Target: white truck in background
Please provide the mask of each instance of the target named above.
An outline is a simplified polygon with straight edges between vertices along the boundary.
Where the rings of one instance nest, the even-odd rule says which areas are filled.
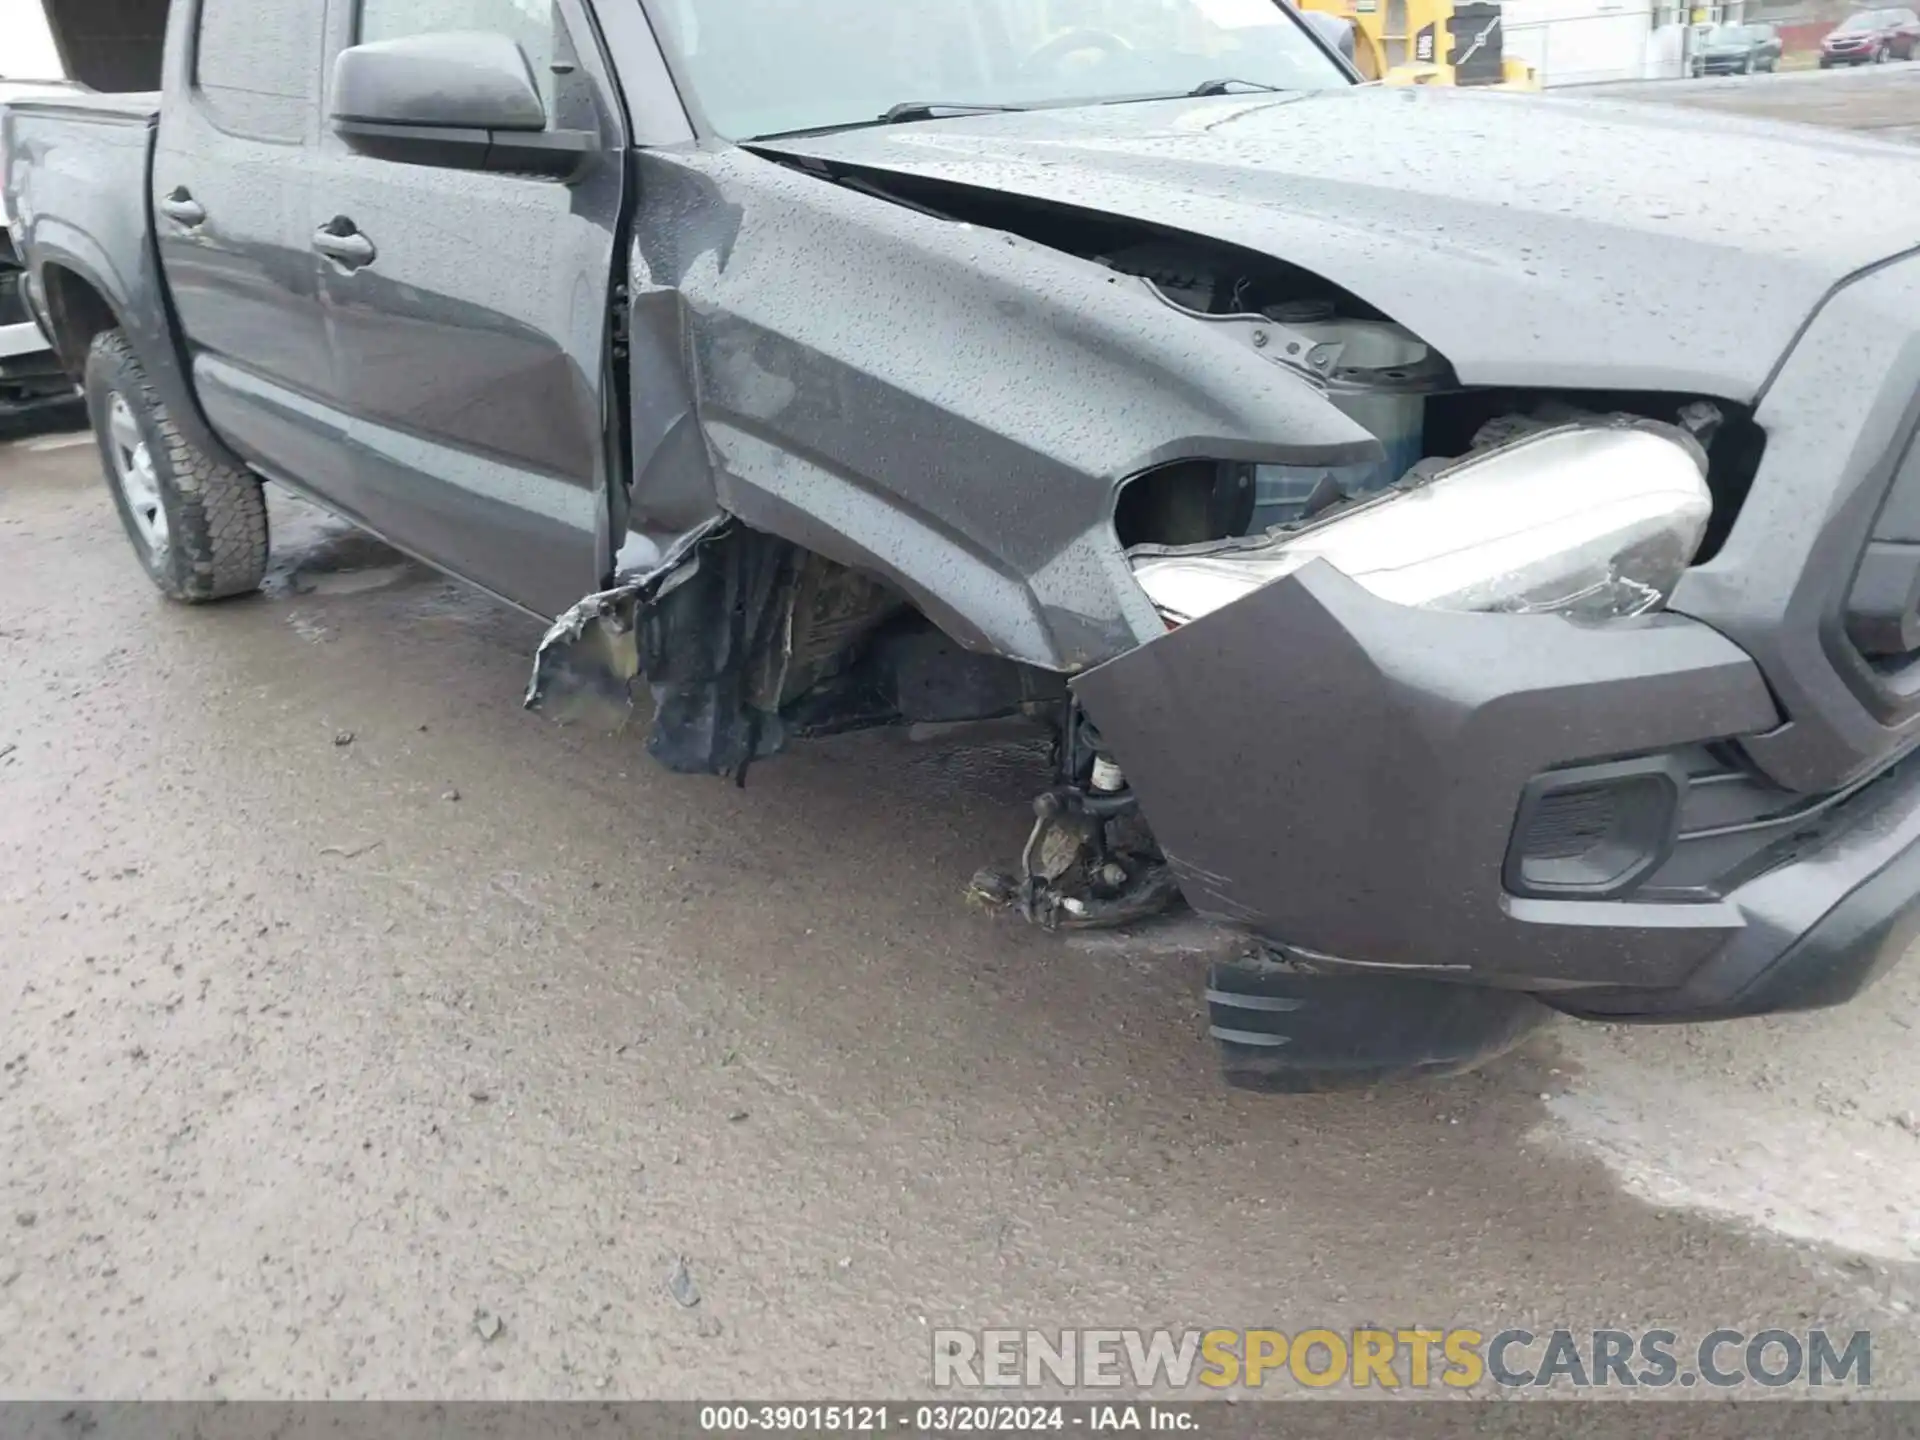
[[[78,394],[32,314],[25,291],[26,273],[14,248],[11,217],[0,215],[0,424],[25,418],[44,410],[69,406]],[[55,97],[72,90],[40,0],[0,0],[0,107],[14,100]],[[0,146],[0,177],[10,162]]]

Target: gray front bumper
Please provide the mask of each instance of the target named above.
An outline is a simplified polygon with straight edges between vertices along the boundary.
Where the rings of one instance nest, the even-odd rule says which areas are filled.
[[[1321,562],[1080,677],[1073,688],[1128,776],[1193,908],[1320,960],[1535,990],[1676,988],[1745,925],[1732,898],[1704,903],[1523,899],[1506,893],[1501,876],[1524,789],[1541,772],[1572,763],[1660,751],[1772,730],[1779,718],[1759,670],[1741,650],[1705,625],[1675,616],[1590,628],[1549,616],[1468,614],[1409,609],[1379,599]]]
[[[1541,616],[1469,615],[1410,610],[1379,600],[1322,563],[1083,676],[1074,687],[1129,778],[1191,904],[1204,915],[1245,926],[1289,953],[1335,971],[1390,972],[1530,990],[1569,1012],[1620,1019],[1708,1019],[1838,1003],[1854,995],[1920,936],[1920,755],[1839,797],[1712,833],[1703,851],[1744,830],[1754,858],[1722,892],[1598,901],[1518,898],[1503,887],[1503,864],[1528,779],[1555,766],[1768,731],[1778,718],[1755,664],[1714,631],[1681,617],[1596,630]]]

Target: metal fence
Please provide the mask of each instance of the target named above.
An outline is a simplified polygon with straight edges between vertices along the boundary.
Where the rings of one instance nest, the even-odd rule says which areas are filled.
[[[1629,3],[1581,14],[1531,17],[1525,4],[1508,4],[1504,8],[1503,53],[1531,64],[1544,87],[1646,79],[1678,78],[1687,73],[1689,49],[1687,11]]]

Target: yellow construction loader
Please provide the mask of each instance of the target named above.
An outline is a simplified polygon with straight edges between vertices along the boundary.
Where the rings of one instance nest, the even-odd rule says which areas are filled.
[[[1297,0],[1303,8],[1334,15],[1352,23],[1355,64],[1367,78],[1391,85],[1475,86],[1511,90],[1539,90],[1537,74],[1523,61],[1504,56],[1500,5],[1481,0],[1315,0]]]

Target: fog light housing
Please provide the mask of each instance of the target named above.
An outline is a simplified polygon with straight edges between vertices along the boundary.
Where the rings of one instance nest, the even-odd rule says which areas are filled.
[[[1522,793],[1504,870],[1504,887],[1514,895],[1542,898],[1598,900],[1616,898],[1633,890],[1671,857],[1679,810],[1687,782],[1682,768],[1669,757],[1648,758],[1552,771],[1535,777]]]
[[[1626,416],[1603,424],[1581,424],[1535,433],[1463,459],[1429,479],[1401,485],[1303,528],[1197,547],[1136,547],[1130,554],[1137,581],[1166,619],[1177,624],[1195,620],[1321,558],[1382,599],[1411,606],[1448,610],[1562,614],[1573,619],[1606,621],[1662,608],[1698,549],[1711,513],[1705,452],[1684,430]]]

